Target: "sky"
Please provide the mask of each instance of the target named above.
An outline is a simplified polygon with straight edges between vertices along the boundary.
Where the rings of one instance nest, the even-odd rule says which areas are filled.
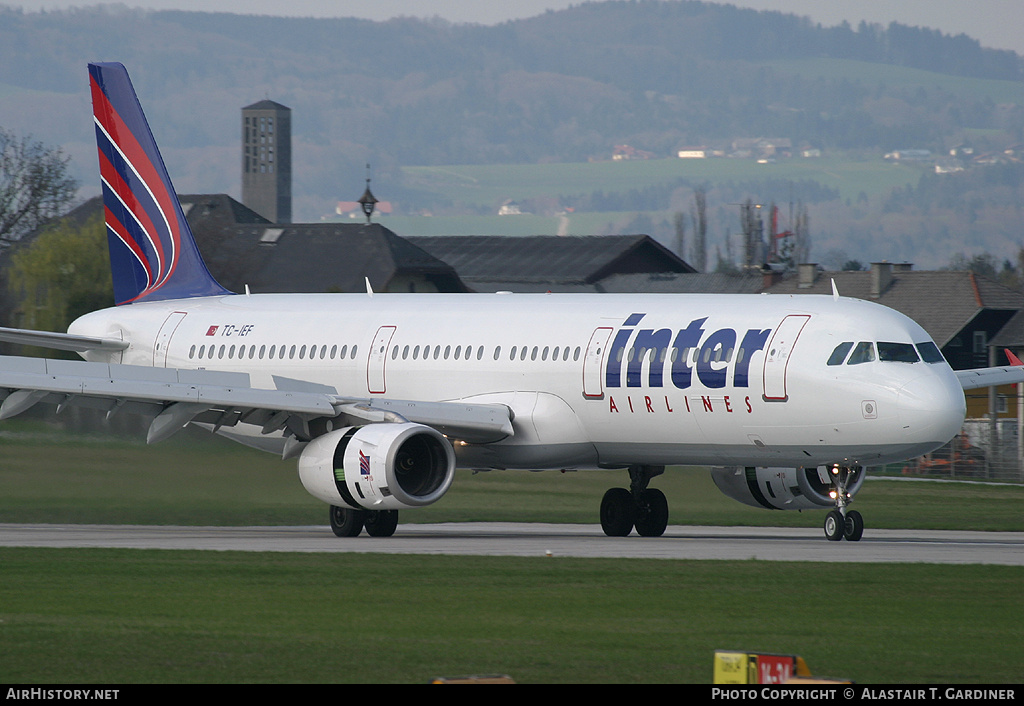
[[[729,4],[761,10],[774,10],[806,16],[826,26],[836,25],[845,20],[855,26],[862,20],[885,25],[893,21],[908,25],[937,29],[947,34],[965,34],[979,40],[983,46],[1000,49],[1011,49],[1024,55],[1024,0],[732,0]],[[332,17],[359,17],[376,21],[398,16],[437,17],[453,22],[489,24],[538,15],[549,9],[560,9],[579,4],[581,0],[512,0],[505,2],[484,2],[478,0],[347,0],[275,0],[121,0],[123,5],[156,9],[178,9],[198,11],[218,11],[251,14]],[[27,11],[50,10],[101,4],[88,0],[0,0],[0,4],[20,7]]]

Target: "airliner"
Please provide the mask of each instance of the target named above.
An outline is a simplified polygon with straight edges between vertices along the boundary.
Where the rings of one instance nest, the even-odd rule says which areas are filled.
[[[824,531],[828,540],[858,541],[865,530],[862,515],[849,508],[870,466],[899,462],[930,452],[957,435],[965,416],[964,389],[1024,380],[1019,359],[1005,367],[953,372],[928,334],[908,317],[872,302],[831,295],[383,294],[313,294],[230,293],[210,276],[196,245],[127,72],[119,63],[88,65],[116,306],[81,316],[63,334],[3,328],[1,339],[79,353],[83,360],[0,357],[0,420],[40,404],[93,406],[111,415],[133,412],[151,417],[147,440],[156,443],[191,423],[246,445],[297,460],[299,479],[308,492],[329,505],[330,526],[338,537],[393,535],[400,511],[439,502],[454,482],[455,469],[625,469],[629,487],[610,488],[600,504],[600,524],[608,536],[662,536],[670,518],[665,494],[650,485],[669,465],[709,466],[716,486],[734,500],[767,509],[825,510]]]

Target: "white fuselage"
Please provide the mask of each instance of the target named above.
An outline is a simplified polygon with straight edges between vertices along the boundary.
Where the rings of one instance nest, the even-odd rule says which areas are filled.
[[[835,348],[843,342],[918,344],[931,341],[923,329],[905,316],[867,301],[805,295],[468,295],[327,294],[321,295],[241,295],[134,304],[87,314],[72,325],[70,333],[131,341],[127,350],[114,354],[89,353],[87,359],[130,364],[247,372],[254,387],[326,389],[348,398],[503,403],[513,410],[515,435],[496,443],[455,445],[462,466],[485,468],[557,468],[610,467],[631,464],[710,464],[756,466],[876,465],[915,457],[944,443],[958,432],[966,411],[962,389],[946,362],[871,360],[858,364],[826,364]]]

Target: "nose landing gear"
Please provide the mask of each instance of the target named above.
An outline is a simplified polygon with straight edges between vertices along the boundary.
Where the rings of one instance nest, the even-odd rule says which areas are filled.
[[[848,541],[859,541],[863,535],[864,525],[862,516],[857,510],[848,510],[848,506],[853,500],[852,496],[848,491],[848,487],[857,480],[858,474],[865,472],[862,467],[844,467],[837,464],[830,469],[831,487],[830,496],[836,501],[836,508],[828,513],[824,522],[824,531],[826,538],[830,541],[839,541],[845,538]]]

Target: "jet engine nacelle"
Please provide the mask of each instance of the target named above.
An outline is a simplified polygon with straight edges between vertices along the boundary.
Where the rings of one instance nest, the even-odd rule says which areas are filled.
[[[301,482],[310,494],[332,505],[357,509],[388,510],[426,506],[440,499],[448,490],[454,477],[456,455],[447,439],[433,428],[413,423],[377,423],[359,427],[350,427],[332,431],[309,442],[300,455],[298,467]]]
[[[834,508],[837,502],[830,496],[831,486],[828,467],[809,468],[758,467],[718,467],[711,470],[712,478],[719,489],[727,496],[748,505],[761,508],[795,510]],[[867,474],[861,468],[847,485],[847,492],[852,496],[859,490]]]

